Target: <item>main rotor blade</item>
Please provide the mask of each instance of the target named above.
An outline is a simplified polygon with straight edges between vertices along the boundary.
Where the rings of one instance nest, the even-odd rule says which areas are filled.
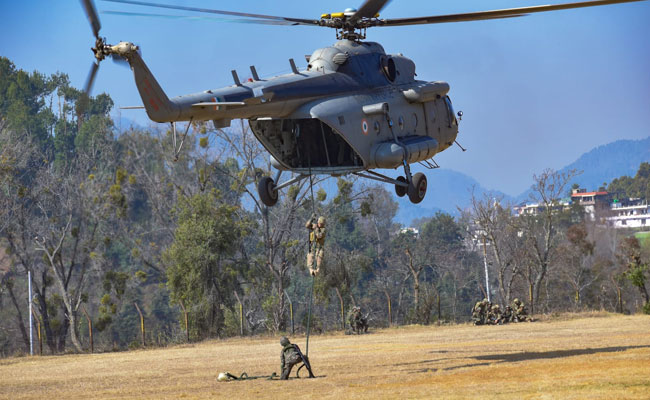
[[[101,28],[101,24],[99,19],[97,13],[96,9],[92,0],[81,0],[82,5],[85,11],[87,17],[89,21],[94,34],[96,38],[99,38],[99,32]]]
[[[640,1],[646,0],[594,0],[592,1],[578,2],[553,5],[544,5],[516,8],[486,11],[459,14],[455,14],[436,16],[405,18],[380,20],[376,26],[398,26],[424,24],[429,24],[483,20],[506,18],[524,16],[528,14],[542,12],[606,5]]]
[[[286,17],[274,16],[258,14],[247,13],[210,9],[171,5],[129,0],[102,0],[104,1],[144,6],[179,10],[226,15],[237,16],[269,20],[282,21],[286,21],[301,25],[319,25],[319,20],[302,19]]]
[[[271,25],[298,25],[297,23],[293,22],[277,20],[247,19],[226,18],[205,16],[172,15],[149,13],[126,12],[118,11],[102,11],[101,14],[118,15],[126,16],[145,17],[172,19],[199,20],[205,20],[230,23],[245,23]]]
[[[384,8],[391,0],[366,0],[358,10],[351,18],[354,21],[358,20],[362,18],[372,18]]]
[[[99,64],[97,63],[93,63],[90,70],[89,74],[87,77],[84,87],[84,92],[87,96],[91,96],[90,95],[99,66]]]

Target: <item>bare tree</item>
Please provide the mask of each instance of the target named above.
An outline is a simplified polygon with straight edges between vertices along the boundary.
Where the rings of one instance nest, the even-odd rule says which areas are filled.
[[[483,245],[481,241],[486,240],[485,246],[489,248],[490,262],[496,270],[500,300],[504,304],[509,304],[511,299],[514,280],[521,270],[522,242],[519,226],[516,217],[512,215],[511,206],[507,204],[502,206],[502,197],[494,197],[485,192],[480,199],[473,192],[472,197],[472,216],[476,225],[473,234],[473,240],[479,241],[479,246]]]
[[[566,172],[558,172],[548,169],[538,176],[534,175],[534,183],[532,187],[531,199],[539,204],[539,215],[519,217],[523,236],[526,242],[527,264],[524,271],[529,287],[529,300],[532,314],[535,310],[535,306],[539,299],[541,287],[547,275],[548,269],[553,260],[557,255],[557,250],[562,234],[559,224],[560,215],[564,207],[560,201],[565,195],[567,187],[572,178],[578,173],[574,170]]]
[[[308,196],[310,180],[303,180],[289,188],[287,195],[275,206],[271,208],[262,203],[256,191],[257,182],[263,174],[270,174],[271,168],[268,154],[255,137],[245,121],[240,119],[238,127],[227,130],[218,129],[214,133],[216,147],[224,149],[224,154],[231,154],[236,163],[241,163],[240,168],[213,172],[219,174],[226,174],[233,182],[231,189],[237,193],[243,194],[247,203],[251,205],[260,220],[259,238],[263,247],[263,257],[250,259],[257,267],[273,278],[273,295],[276,299],[271,303],[271,328],[275,331],[285,330],[286,326],[286,318],[287,306],[284,291],[288,285],[288,271],[298,258],[301,251],[298,245],[301,241],[296,236],[296,223],[301,210],[312,204]]]

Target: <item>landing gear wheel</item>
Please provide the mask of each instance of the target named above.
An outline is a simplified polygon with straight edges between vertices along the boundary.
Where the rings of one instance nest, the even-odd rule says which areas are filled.
[[[270,207],[275,205],[278,200],[278,193],[275,187],[275,183],[271,177],[265,176],[259,181],[258,186],[258,193],[263,204]]]
[[[395,192],[397,196],[402,197],[406,195],[408,190],[409,189],[405,186],[401,186],[396,184],[395,187]],[[397,181],[406,183],[407,182],[406,178],[402,176],[398,176],[396,179]]]
[[[417,173],[412,176],[412,181],[408,188],[408,195],[411,202],[415,204],[420,203],[424,198],[426,194],[427,188],[427,181],[426,176],[422,173]]]

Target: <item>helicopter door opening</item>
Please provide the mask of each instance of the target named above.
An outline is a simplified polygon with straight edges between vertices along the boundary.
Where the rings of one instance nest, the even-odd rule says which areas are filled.
[[[354,149],[338,133],[325,123],[317,119],[259,119],[254,121],[250,121],[252,130],[268,151],[279,161],[290,168],[307,168],[348,167],[362,166],[363,162]]]

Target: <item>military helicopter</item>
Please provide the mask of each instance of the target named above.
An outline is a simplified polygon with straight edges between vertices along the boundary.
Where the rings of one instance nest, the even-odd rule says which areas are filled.
[[[252,132],[270,154],[272,166],[278,170],[274,178],[265,175],[258,183],[258,192],[261,200],[267,207],[277,204],[279,190],[317,174],[336,176],[351,174],[394,185],[396,194],[401,197],[407,195],[411,202],[420,203],[426,195],[427,179],[423,173],[411,173],[410,164],[420,163],[429,168],[438,167],[432,157],[456,143],[462,111],[455,114],[449,95],[450,85],[442,81],[416,80],[414,62],[400,54],[387,54],[379,43],[365,41],[368,28],[469,21],[518,17],[533,13],[622,3],[645,0],[597,0],[456,14],[393,19],[381,19],[378,14],[390,0],[366,0],[359,9],[348,9],[343,12],[324,14],[318,19],[303,19],[126,0],[104,0],[117,3],[241,17],[249,22],[272,25],[308,25],[335,29],[337,41],[334,45],[318,49],[306,57],[307,68],[299,71],[293,59],[288,60],[293,73],[260,80],[254,66],[249,67],[253,78],[241,83],[236,71],[232,71],[234,85],[169,99],[141,57],[139,47],[129,42],[110,45],[99,34],[101,26],[93,0],[81,0],[96,39],[95,46],[91,49],[96,57],[85,86],[85,92],[90,92],[100,62],[108,57],[126,60],[131,68],[148,117],[154,122],[171,122],[175,149],[177,140],[176,121],[212,121],[216,129],[229,127],[232,119],[247,119]],[[405,175],[394,178],[378,173],[375,169],[396,169],[402,167]],[[285,182],[279,183],[282,171],[290,171],[296,175]],[[181,138],[181,146],[187,134],[187,129]],[[141,14],[119,13],[127,15],[147,15]]]

